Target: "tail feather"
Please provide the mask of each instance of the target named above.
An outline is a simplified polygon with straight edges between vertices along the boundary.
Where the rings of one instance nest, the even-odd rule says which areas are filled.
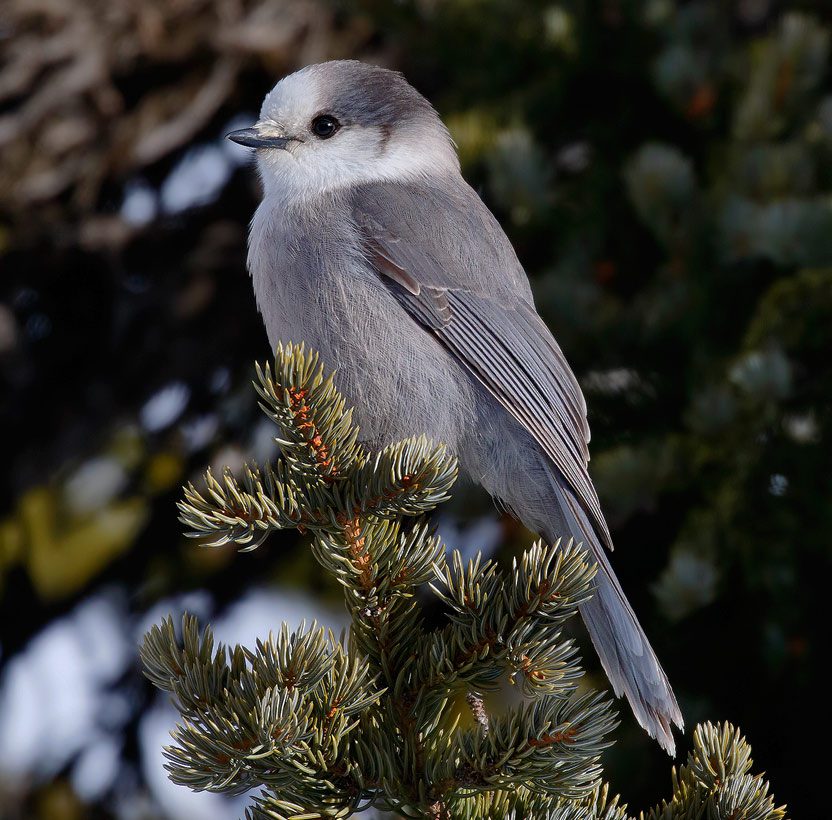
[[[597,563],[596,588],[592,599],[582,606],[580,611],[603,667],[617,696],[625,695],[639,724],[672,756],[676,755],[672,725],[683,728],[683,718],[670,684],[614,573],[599,538],[582,508],[569,490],[553,480],[560,507],[555,517],[568,527],[573,537],[590,549]],[[552,540],[564,534],[560,532],[544,532],[544,536]]]

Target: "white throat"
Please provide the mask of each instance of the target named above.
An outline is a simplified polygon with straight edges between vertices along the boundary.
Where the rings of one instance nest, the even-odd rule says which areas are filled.
[[[415,149],[411,141],[393,140],[381,150],[364,150],[360,147],[345,145],[343,150],[325,153],[321,151],[311,158],[302,148],[296,152],[278,149],[258,152],[257,160],[265,196],[283,202],[288,206],[295,202],[348,187],[383,181],[403,182],[451,173],[459,173],[460,168],[458,158],[452,144],[443,135],[429,136]]]

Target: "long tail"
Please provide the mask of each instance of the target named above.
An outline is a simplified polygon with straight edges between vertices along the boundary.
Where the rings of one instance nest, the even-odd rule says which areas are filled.
[[[560,508],[555,515],[558,526],[566,525],[574,538],[590,548],[598,566],[595,592],[591,600],[581,607],[580,611],[603,667],[618,697],[625,695],[638,722],[671,756],[676,756],[671,724],[683,729],[683,719],[675,697],[667,678],[619,583],[605,553],[605,549],[577,499],[553,477]],[[565,533],[555,531],[542,533],[548,539],[553,540]]]

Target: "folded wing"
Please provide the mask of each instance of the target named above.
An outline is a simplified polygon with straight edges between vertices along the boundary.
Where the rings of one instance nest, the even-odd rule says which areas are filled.
[[[589,431],[582,392],[555,339],[535,311],[527,278],[504,232],[473,190],[462,182],[450,188],[421,183],[380,183],[357,188],[351,196],[352,215],[362,237],[367,259],[409,314],[449,350],[541,445],[584,508],[602,540],[611,548],[611,539],[587,470]]]

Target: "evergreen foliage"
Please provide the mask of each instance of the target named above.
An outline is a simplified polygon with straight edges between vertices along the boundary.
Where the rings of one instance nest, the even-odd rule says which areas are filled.
[[[274,368],[256,369],[262,409],[278,427],[282,456],[270,467],[247,466],[240,482],[227,470],[219,480],[208,471],[203,491],[189,484],[179,510],[188,535],[215,545],[236,542],[244,551],[256,548],[272,530],[293,527],[311,536],[313,557],[342,585],[351,623],[348,636],[340,638],[314,624],[290,632],[286,625],[254,648],[215,646],[212,631],[185,615],[180,636],[170,618],[147,633],[141,653],[147,678],[174,697],[182,719],[166,752],[170,779],[194,789],[236,793],[263,786],[249,810],[249,819],[345,817],[371,806],[412,818],[533,818],[543,820],[627,820],[626,810],[601,782],[600,756],[617,721],[607,696],[577,688],[582,672],[575,646],[561,628],[591,594],[595,568],[578,544],[534,544],[506,571],[479,556],[465,564],[457,551],[449,559],[424,517],[448,496],[458,468],[443,446],[415,437],[372,454],[362,446],[350,412],[313,352],[291,345],[278,349]],[[641,818],[649,820],[688,820],[707,816],[767,820],[783,818],[761,777],[750,775],[750,748],[733,726],[698,726],[688,763],[673,775],[673,797]],[[419,593],[428,583],[445,608],[445,624],[431,630],[424,621]],[[517,703],[492,709],[485,698],[507,680],[519,685]]]

